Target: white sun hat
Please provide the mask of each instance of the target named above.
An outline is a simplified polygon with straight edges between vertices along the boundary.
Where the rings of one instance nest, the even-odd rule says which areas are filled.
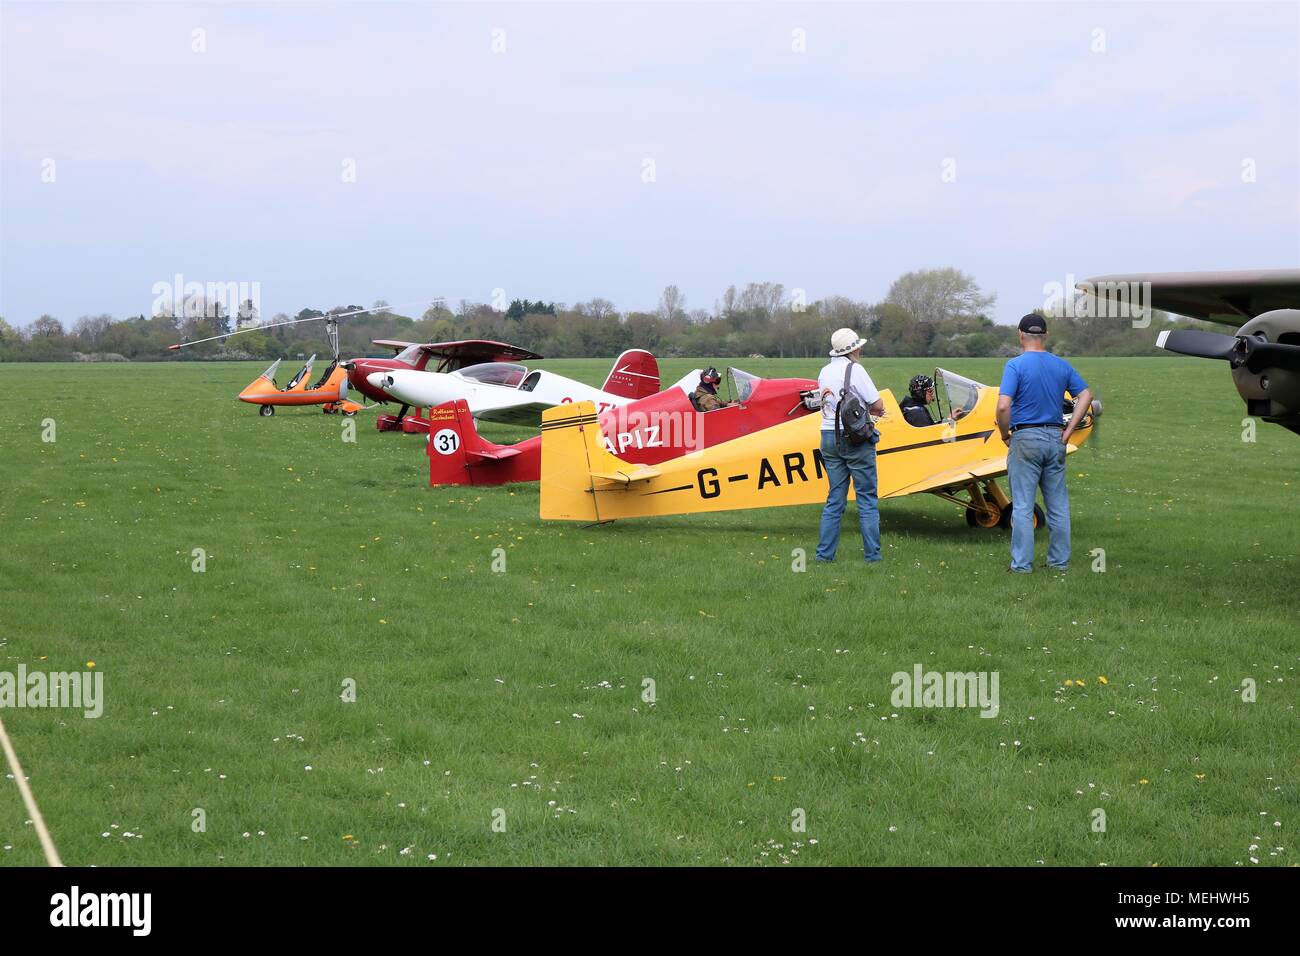
[[[859,337],[855,331],[847,328],[842,328],[833,333],[831,340],[832,348],[828,355],[832,357],[844,356],[850,353],[866,344],[866,340]]]

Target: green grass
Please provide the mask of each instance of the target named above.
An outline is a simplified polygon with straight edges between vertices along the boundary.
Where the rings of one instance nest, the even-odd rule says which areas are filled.
[[[1241,407],[1222,364],[1154,358],[1078,361],[1107,404],[1099,442],[1069,459],[1076,560],[1069,575],[1007,576],[1008,533],[968,529],[957,507],[927,496],[883,502],[884,565],[860,564],[850,510],[839,563],[792,573],[791,549],[815,546],[817,506],[637,521],[592,528],[539,522],[537,487],[430,489],[419,437],[376,433],[369,411],[346,444],[340,418],[289,408],[266,420],[232,398],[261,364],[1,365],[0,669],[78,670],[92,659],[105,680],[106,714],[96,721],[62,709],[2,712],[65,861],[72,864],[757,864],[1254,865],[1293,864],[1297,803],[1297,491],[1300,439],[1270,425],[1243,444]],[[891,709],[890,676],[920,663],[928,670],[997,670],[1002,711]],[[0,781],[0,864],[39,864],[42,855],[12,782]],[[877,382],[900,391],[926,360],[869,361]],[[815,374],[819,361],[738,360],[757,374]],[[609,363],[574,359],[546,365],[598,384]],[[996,382],[1000,362],[948,360],[954,371]],[[207,549],[207,572],[191,571],[191,549]],[[665,382],[699,363],[665,361]],[[1258,702],[1240,700],[1242,679],[1258,682]],[[1107,832],[1090,831],[1093,808],[1106,809]],[[1106,573],[1090,571],[1093,548],[1106,549]],[[490,570],[495,547],[507,549],[507,572]],[[339,700],[345,678],[357,681],[357,702]],[[57,442],[40,441],[44,418],[56,420]],[[794,809],[807,811],[807,833],[791,832]],[[657,683],[654,707],[640,699],[645,677]],[[207,832],[192,832],[192,809],[206,811]],[[506,832],[491,830],[494,809],[505,810]],[[495,441],[529,434],[492,426]]]

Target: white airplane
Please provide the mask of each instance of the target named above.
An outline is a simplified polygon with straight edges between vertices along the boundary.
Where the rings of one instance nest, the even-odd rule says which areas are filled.
[[[542,410],[574,401],[593,401],[600,412],[658,393],[661,387],[656,357],[644,350],[631,348],[618,356],[601,390],[546,370],[530,370],[524,365],[506,362],[491,362],[469,366],[447,373],[397,369],[375,372],[367,377],[367,382],[401,402],[417,408],[430,408],[459,399],[465,399],[474,418],[504,423],[539,426]]]

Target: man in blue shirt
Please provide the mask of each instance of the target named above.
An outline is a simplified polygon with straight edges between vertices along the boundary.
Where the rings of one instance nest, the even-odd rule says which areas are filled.
[[[1069,362],[1045,350],[1046,322],[1042,316],[1031,312],[1020,320],[1018,333],[1023,353],[1007,362],[1002,378],[995,419],[1003,440],[1009,444],[1008,475],[1012,498],[1011,572],[1031,573],[1034,554],[1033,509],[1037,492],[1041,488],[1050,536],[1047,565],[1062,572],[1067,569],[1071,551],[1069,507],[1065,476],[1066,444],[1091,404],[1091,391]],[[1063,405],[1066,390],[1075,398],[1074,411],[1068,423],[1064,422]]]

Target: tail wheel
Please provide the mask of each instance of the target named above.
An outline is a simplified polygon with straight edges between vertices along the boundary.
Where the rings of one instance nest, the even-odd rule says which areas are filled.
[[[274,407],[270,405],[262,405],[259,409],[259,415],[263,417],[269,417],[274,415]]]
[[[1009,512],[1003,512],[992,498],[984,500],[983,507],[968,506],[965,513],[968,526],[990,529],[999,526],[1004,516],[1009,516]]]
[[[1040,505],[1035,504],[1033,510],[1033,527],[1035,531],[1046,524],[1045,514]],[[1012,516],[1012,503],[1009,501],[1007,506],[1000,517],[998,524],[1002,529],[1010,529]]]

